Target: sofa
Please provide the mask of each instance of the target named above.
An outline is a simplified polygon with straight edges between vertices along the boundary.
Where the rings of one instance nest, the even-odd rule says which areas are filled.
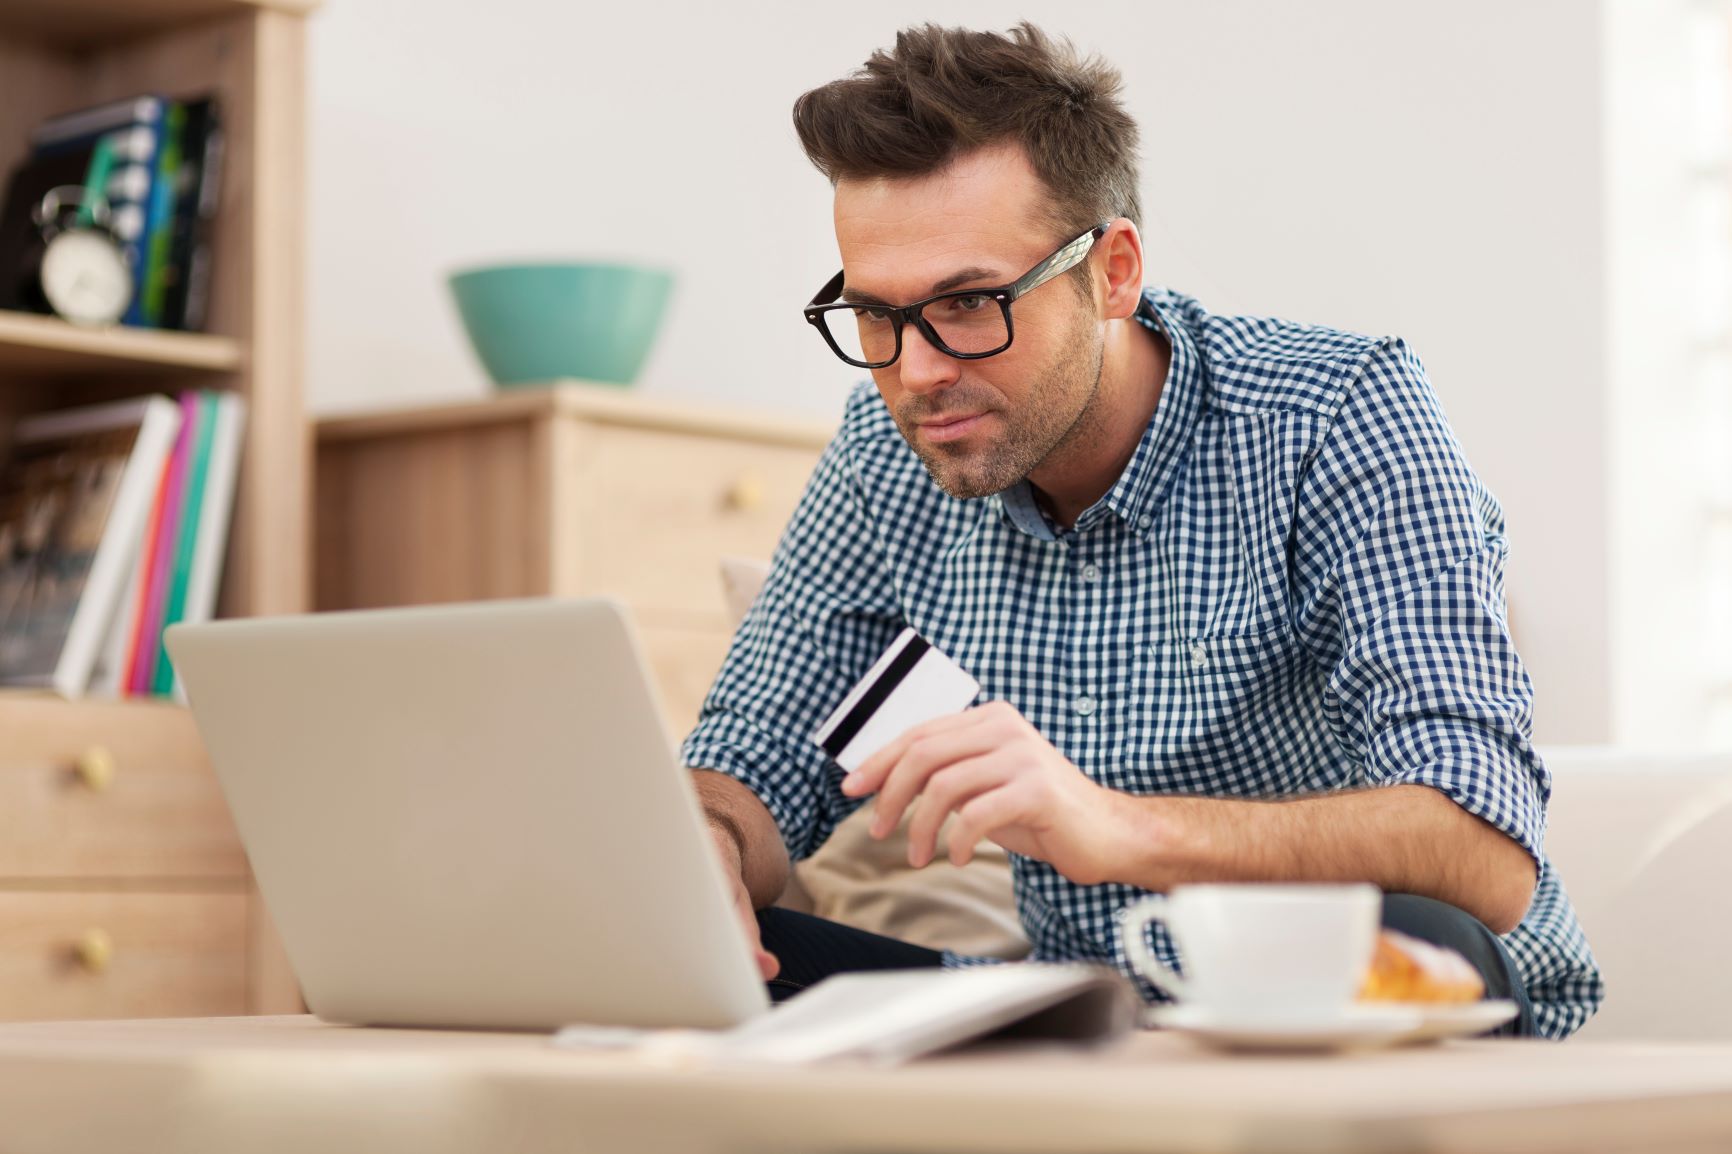
[[[1732,1040],[1732,1003],[1723,984],[1732,955],[1732,899],[1723,887],[1732,877],[1732,754],[1639,751],[1612,748],[1552,746],[1540,750],[1555,779],[1544,845],[1560,874],[1606,979],[1607,998],[1599,1013],[1576,1037],[1604,1039]]]

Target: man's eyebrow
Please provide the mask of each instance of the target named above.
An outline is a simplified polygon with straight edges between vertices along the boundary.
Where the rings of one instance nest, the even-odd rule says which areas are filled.
[[[993,269],[976,266],[961,270],[935,283],[928,291],[927,296],[938,295],[977,280],[992,280],[995,285],[1003,281],[993,278],[1002,278],[1003,274]],[[860,304],[889,305],[887,301],[873,294],[845,287],[840,294],[840,299],[850,303]]]

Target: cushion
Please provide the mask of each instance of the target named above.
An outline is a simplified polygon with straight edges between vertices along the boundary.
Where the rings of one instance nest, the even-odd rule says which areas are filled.
[[[1724,752],[1559,745],[1540,749],[1554,777],[1544,848],[1563,881],[1607,984],[1607,1002],[1577,1037],[1599,1040],[1724,1040],[1732,1038],[1732,1001],[1720,995],[1728,957],[1732,957],[1732,923],[1726,916],[1725,880],[1732,855],[1732,756]]]
[[[777,904],[934,949],[949,949],[964,954],[1011,959],[1024,957],[1030,949],[1016,913],[1008,854],[992,841],[981,841],[970,864],[955,868],[947,859],[949,820],[941,830],[935,861],[919,871],[907,865],[907,829],[916,807],[912,807],[897,830],[879,842],[868,835],[874,809],[870,801],[836,827],[831,836],[810,858],[796,864],[789,890]],[[769,565],[756,559],[724,558],[721,563],[724,591],[735,624],[748,612],[768,575]]]

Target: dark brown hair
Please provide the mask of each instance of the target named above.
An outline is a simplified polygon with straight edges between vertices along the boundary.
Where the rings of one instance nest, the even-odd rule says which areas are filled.
[[[1121,215],[1141,227],[1137,164],[1138,127],[1119,102],[1120,73],[1099,57],[1081,58],[1068,40],[1056,41],[1025,20],[1005,34],[923,25],[899,31],[893,51],[875,50],[859,71],[803,94],[794,104],[793,119],[803,147],[813,164],[830,180],[925,176],[978,148],[1012,142],[1020,144],[1050,193],[1049,212],[1056,230],[1078,230]]]

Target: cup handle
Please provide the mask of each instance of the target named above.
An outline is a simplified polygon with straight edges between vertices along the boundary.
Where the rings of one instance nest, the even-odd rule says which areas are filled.
[[[1167,900],[1166,895],[1156,894],[1143,899],[1127,909],[1121,930],[1124,949],[1133,969],[1152,984],[1178,1000],[1192,1000],[1192,990],[1189,983],[1163,964],[1148,946],[1146,931],[1149,924],[1163,917]]]

